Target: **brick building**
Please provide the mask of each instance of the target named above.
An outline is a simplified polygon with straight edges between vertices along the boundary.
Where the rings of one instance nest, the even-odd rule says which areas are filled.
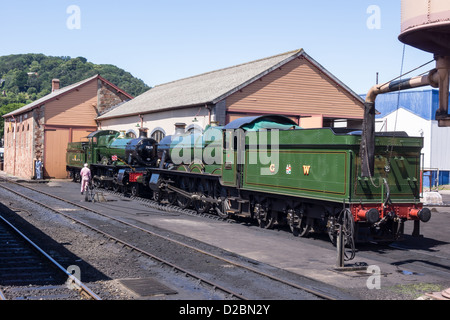
[[[60,88],[60,82],[56,78],[52,82],[52,93],[4,116],[5,126],[4,146],[5,144],[4,171],[8,174],[24,178],[33,178],[35,174],[35,160],[41,159],[43,166],[43,173],[45,178],[66,178],[65,162],[67,143],[72,142],[84,141],[89,133],[97,130],[96,117],[107,109],[113,106],[133,99],[133,97],[100,76],[96,75],[72,85]]]

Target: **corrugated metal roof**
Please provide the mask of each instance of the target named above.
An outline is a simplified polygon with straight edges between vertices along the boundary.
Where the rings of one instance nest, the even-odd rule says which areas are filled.
[[[254,61],[206,73],[156,86],[138,97],[111,110],[96,119],[101,120],[126,116],[143,114],[183,107],[210,104],[215,104],[253,82],[276,69],[298,57],[303,56],[307,58],[315,64],[325,73],[346,90],[363,103],[360,97],[353,92],[315,61],[305,53],[303,49],[300,49]]]

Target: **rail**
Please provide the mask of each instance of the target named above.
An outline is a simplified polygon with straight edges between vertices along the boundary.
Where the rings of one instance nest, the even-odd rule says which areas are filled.
[[[62,272],[68,277],[68,282],[80,291],[80,293],[89,298],[96,300],[101,300],[101,298],[97,295],[89,288],[79,280],[71,274],[55,260],[48,254],[37,245],[18,229],[7,220],[4,217],[0,216],[0,220],[7,225],[18,235],[24,240],[32,247],[42,256],[46,258],[53,265]],[[0,297],[1,300],[6,300],[3,294]]]
[[[338,298],[310,287],[296,284],[285,280],[252,267],[241,264],[226,258],[222,257],[187,244],[158,234],[118,218],[97,211],[90,208],[44,192],[35,189],[31,187],[18,184],[20,186],[37,192],[79,208],[96,214],[146,233],[153,236],[169,241],[211,257],[262,276],[291,287],[297,289],[304,291],[326,300],[335,300]],[[184,273],[202,282],[242,300],[247,300],[245,297],[210,281],[199,275],[193,273],[181,267],[154,255],[131,244],[105,232],[61,211],[55,209],[45,204],[40,203],[33,199],[4,186],[1,186],[28,200],[34,202],[92,230],[135,251],[147,256],[174,269]]]

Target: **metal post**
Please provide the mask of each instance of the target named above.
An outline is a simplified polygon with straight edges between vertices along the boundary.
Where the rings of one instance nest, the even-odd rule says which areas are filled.
[[[345,251],[344,244],[343,227],[341,224],[339,227],[337,242],[337,256],[336,267],[339,268],[343,268],[344,266],[344,249]]]

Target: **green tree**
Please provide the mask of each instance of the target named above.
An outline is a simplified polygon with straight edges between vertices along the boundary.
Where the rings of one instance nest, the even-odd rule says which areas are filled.
[[[98,74],[133,96],[137,96],[150,89],[143,81],[134,77],[129,73],[111,64],[99,65],[90,62],[84,57],[72,58],[68,56],[58,57],[47,56],[42,54],[20,54],[16,55],[0,56],[0,107],[6,105],[13,103],[27,103],[43,97],[51,92],[51,83],[52,79],[57,78],[61,80],[61,87],[67,86]],[[2,95],[5,90],[6,96]]]

